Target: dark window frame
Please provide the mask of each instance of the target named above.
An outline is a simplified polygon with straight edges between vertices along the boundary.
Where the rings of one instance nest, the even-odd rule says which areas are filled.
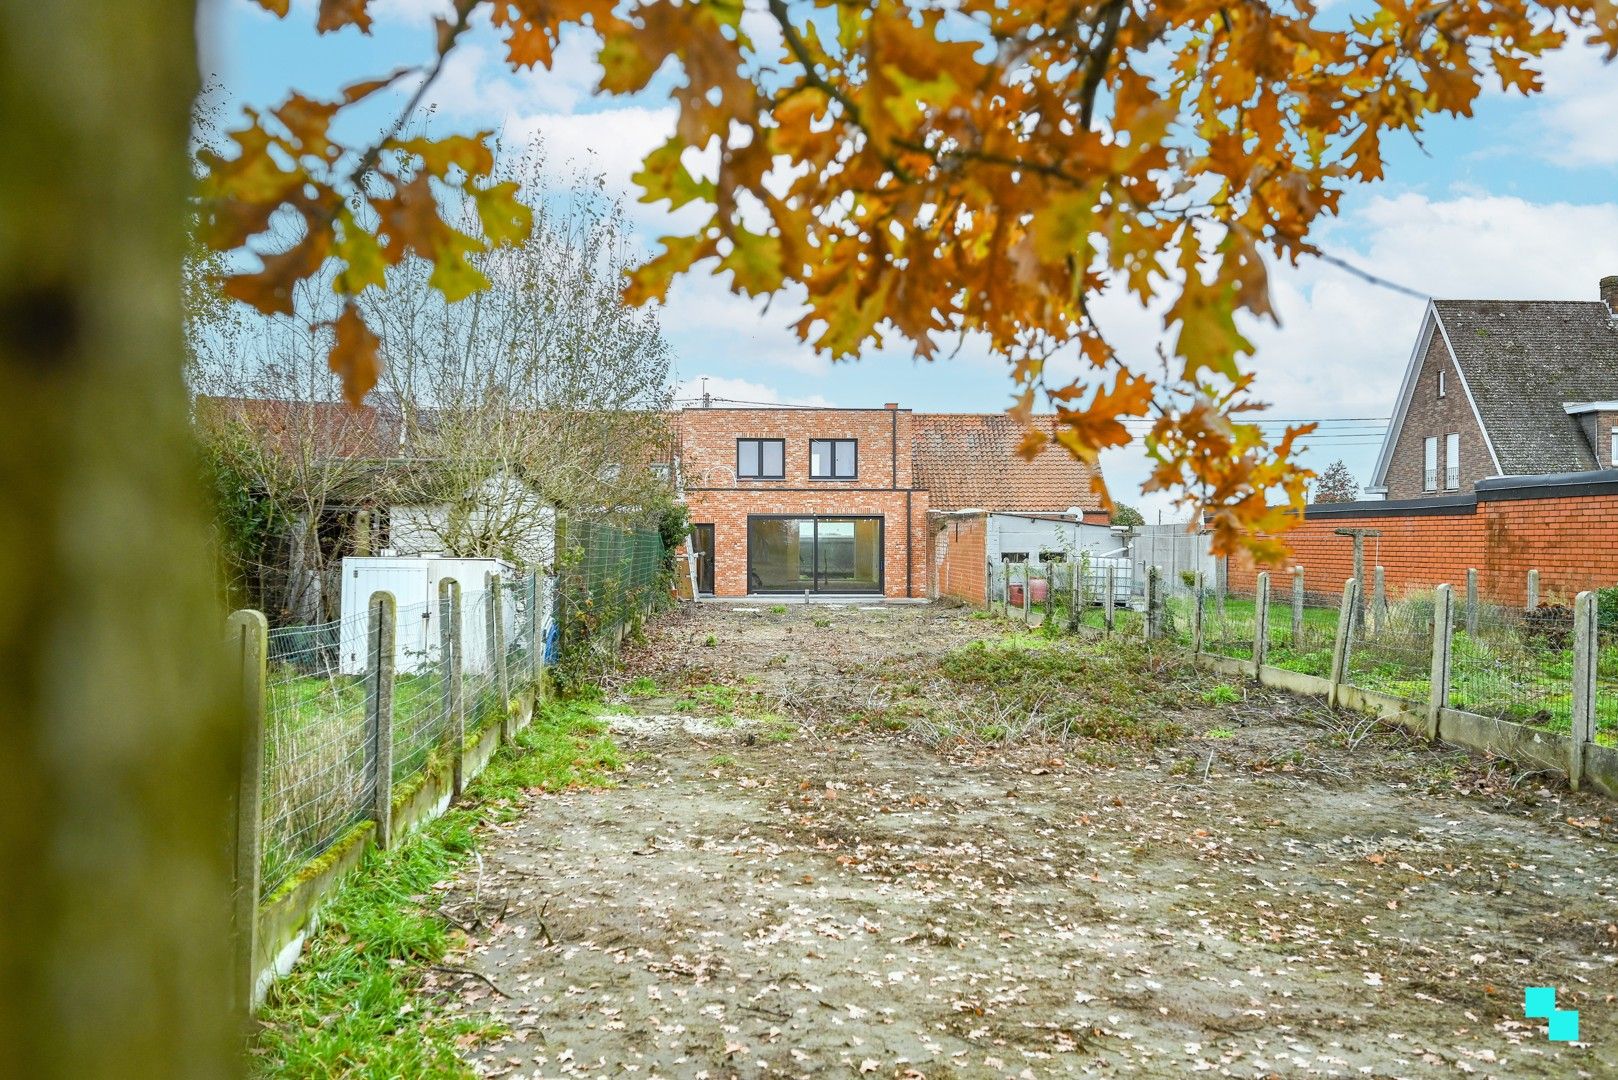
[[[785,439],[769,437],[737,437],[736,442],[735,473],[737,481],[776,481],[785,479]],[[779,474],[766,474],[763,471],[765,459],[761,448],[757,455],[759,474],[750,475],[742,473],[741,446],[745,443],[757,443],[761,446],[766,443],[775,443],[781,448],[781,470]]]
[[[857,481],[859,474],[859,440],[855,438],[834,437],[832,438],[810,438],[809,445],[810,479],[817,481]],[[832,443],[831,462],[834,471],[830,474],[818,474],[813,471],[815,448],[816,443]],[[850,443],[853,448],[853,472],[847,475],[837,475],[835,471],[837,460],[836,443]]]
[[[746,565],[747,595],[801,595],[803,590],[795,588],[785,589],[754,589],[752,585],[753,575],[753,551],[751,539],[751,523],[755,520],[811,520],[815,522],[815,542],[818,546],[818,528],[820,520],[873,520],[878,523],[877,546],[877,582],[874,590],[863,589],[845,593],[826,591],[825,595],[886,596],[886,514],[859,514],[767,513],[746,515],[744,526],[746,530]],[[815,594],[822,594],[818,584],[818,551],[814,559],[816,584],[808,591]]]

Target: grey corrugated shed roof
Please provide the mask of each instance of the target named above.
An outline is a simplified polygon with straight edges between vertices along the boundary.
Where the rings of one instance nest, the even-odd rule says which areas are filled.
[[[1574,418],[1567,415],[1563,406],[1576,402],[1618,400],[1618,329],[1608,308],[1602,302],[1437,301],[1434,307],[1505,474],[1534,474],[1595,469],[1600,466]]]

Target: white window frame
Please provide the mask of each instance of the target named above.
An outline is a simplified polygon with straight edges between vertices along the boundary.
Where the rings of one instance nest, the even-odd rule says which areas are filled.
[[[1611,442],[1610,449],[1610,463],[1612,467],[1618,467],[1618,427],[1611,428],[1610,437]]]
[[[1423,444],[1424,461],[1423,482],[1423,491],[1434,492],[1438,490],[1438,464],[1439,440],[1437,436],[1424,437]]]
[[[1444,458],[1444,485],[1447,490],[1458,490],[1460,486],[1460,438],[1459,433],[1449,433],[1445,435]]]
[[[1437,398],[1443,398],[1446,396],[1446,373],[1443,369],[1439,369],[1437,373]]]

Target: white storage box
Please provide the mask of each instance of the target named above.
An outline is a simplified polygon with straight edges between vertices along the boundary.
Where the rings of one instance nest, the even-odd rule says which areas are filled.
[[[501,615],[508,644],[517,630],[516,597],[508,586],[515,581],[515,570],[509,563],[493,558],[426,557],[346,557],[342,562],[341,631],[341,672],[353,675],[365,673],[368,647],[368,602],[376,591],[390,591],[396,600],[398,616],[395,640],[396,673],[413,674],[438,662],[442,618],[448,614],[439,612],[439,589],[442,579],[455,579],[462,589],[462,669],[466,675],[490,670],[487,624],[483,606],[487,574],[497,574],[507,582]]]

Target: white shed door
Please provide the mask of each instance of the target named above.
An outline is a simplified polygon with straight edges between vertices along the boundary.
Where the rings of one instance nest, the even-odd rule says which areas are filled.
[[[397,603],[396,651],[395,656],[396,671],[402,674],[412,673],[425,664],[429,657],[431,598],[428,567],[422,565],[404,566],[373,565],[353,567],[349,572],[354,575],[353,586],[367,612],[369,607],[369,598],[374,592],[384,590],[392,593]]]

